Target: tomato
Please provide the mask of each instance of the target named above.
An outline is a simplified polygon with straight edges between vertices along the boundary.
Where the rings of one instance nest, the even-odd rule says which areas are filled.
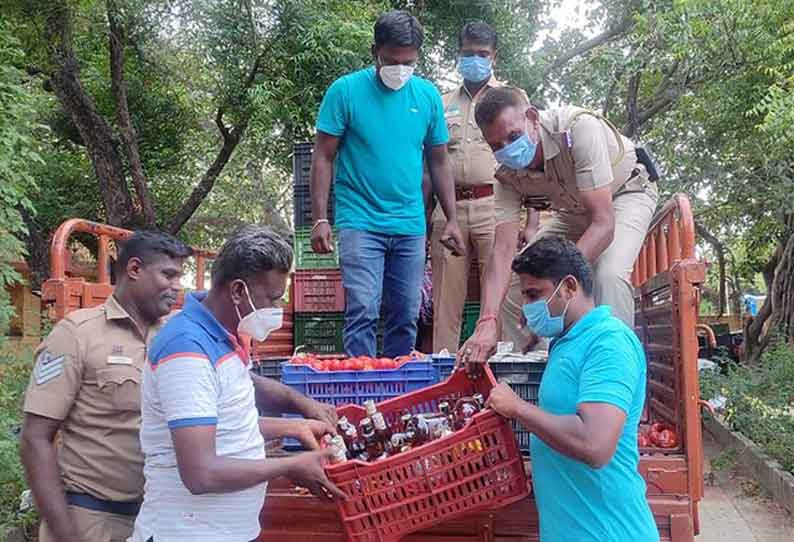
[[[650,446],[650,442],[648,437],[646,434],[642,433],[638,433],[638,447],[641,448],[645,448]]]
[[[678,444],[678,438],[674,430],[668,429],[664,429],[658,433],[657,440],[657,445],[662,448],[675,448]]]
[[[310,362],[310,367],[315,370],[320,371],[324,370],[323,366],[324,362],[315,359]]]
[[[349,371],[356,370],[355,368],[355,364],[352,359],[345,359],[340,361],[341,369],[345,371]]]
[[[649,432],[653,432],[658,433],[665,429],[666,428],[665,424],[658,422],[654,423],[650,426]]]
[[[394,359],[395,366],[400,366],[407,362],[414,360],[415,358],[409,355],[407,356],[400,356]]]

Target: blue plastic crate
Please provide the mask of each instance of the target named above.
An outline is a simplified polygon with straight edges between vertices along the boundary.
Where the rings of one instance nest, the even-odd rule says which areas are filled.
[[[438,354],[432,354],[431,358],[434,366],[437,370],[439,374],[439,381],[442,381],[449,377],[453,370],[455,365],[456,359],[454,356],[442,356]]]
[[[547,354],[542,352],[534,352],[523,356],[508,356],[504,361],[492,361],[489,365],[496,379],[507,383],[523,400],[536,405],[538,401],[538,393],[543,374],[546,367]],[[513,420],[512,425],[519,447],[524,455],[529,455],[530,439],[530,433],[523,429],[517,421]]]
[[[339,406],[351,403],[361,405],[367,400],[373,399],[376,403],[438,383],[439,379],[438,372],[430,358],[423,360],[411,361],[396,369],[386,370],[351,371],[317,371],[307,365],[296,365],[286,362],[282,364],[281,382],[291,388],[318,401]],[[295,439],[283,439],[283,448],[291,451],[303,449]],[[284,417],[295,417],[293,414]]]
[[[431,360],[423,360],[408,362],[399,368],[387,370],[351,371],[317,371],[306,365],[283,364],[281,382],[299,392],[316,400],[338,406],[351,403],[361,405],[365,401],[371,399],[377,403],[439,382],[438,374]]]

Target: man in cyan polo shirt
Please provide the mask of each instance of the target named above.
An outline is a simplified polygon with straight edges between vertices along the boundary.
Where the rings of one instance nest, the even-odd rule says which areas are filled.
[[[634,331],[612,314],[609,306],[595,306],[593,296],[594,285],[592,268],[572,242],[556,237],[538,240],[513,260],[512,269],[518,274],[524,301],[523,312],[528,325],[539,335],[553,339],[536,406],[521,400],[507,384],[500,383],[491,392],[488,403],[497,412],[520,423],[531,435],[531,448],[533,483],[540,523],[540,539],[544,542],[658,542],[659,534],[647,501],[645,483],[638,471],[637,431],[645,400],[646,362],[643,349]]]
[[[404,11],[392,11],[380,16],[375,24],[373,54],[376,65],[338,78],[328,89],[320,108],[311,174],[311,191],[313,216],[312,247],[318,253],[333,251],[332,231],[326,213],[331,177],[335,172],[336,222],[339,238],[340,261],[346,300],[344,342],[347,353],[354,356],[376,354],[376,329],[382,302],[385,316],[384,355],[392,357],[407,354],[414,347],[425,258],[425,218],[422,187],[422,161],[425,153],[436,193],[447,222],[440,239],[451,251],[462,255],[464,245],[456,217],[454,185],[447,153],[448,133],[440,93],[430,82],[413,75],[423,38],[423,30],[417,19]]]

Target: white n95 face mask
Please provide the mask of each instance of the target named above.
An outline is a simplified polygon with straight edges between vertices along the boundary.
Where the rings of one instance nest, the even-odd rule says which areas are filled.
[[[400,65],[381,65],[379,72],[382,81],[387,87],[395,91],[401,89],[413,75],[415,68],[414,66]]]
[[[238,333],[252,337],[255,341],[260,342],[264,341],[270,333],[282,327],[283,321],[283,308],[263,308],[257,309],[253,303],[247,285],[243,283],[248,300],[251,307],[252,311],[243,318],[237,305],[235,305],[239,321],[237,329]]]

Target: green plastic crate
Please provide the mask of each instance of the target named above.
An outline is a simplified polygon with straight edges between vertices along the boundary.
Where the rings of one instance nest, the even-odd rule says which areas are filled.
[[[313,251],[311,245],[311,228],[301,228],[296,230],[294,238],[294,246],[296,269],[300,270],[305,269],[335,269],[339,268],[339,255],[336,240],[337,233],[334,229],[334,251],[329,254],[318,254]]]
[[[467,302],[464,306],[461,328],[460,343],[461,345],[472,336],[475,330],[477,322],[479,318],[481,304],[478,302]]]
[[[295,313],[294,318],[294,343],[296,347],[302,347],[302,351],[320,354],[344,353],[343,331],[344,327],[344,313]]]

